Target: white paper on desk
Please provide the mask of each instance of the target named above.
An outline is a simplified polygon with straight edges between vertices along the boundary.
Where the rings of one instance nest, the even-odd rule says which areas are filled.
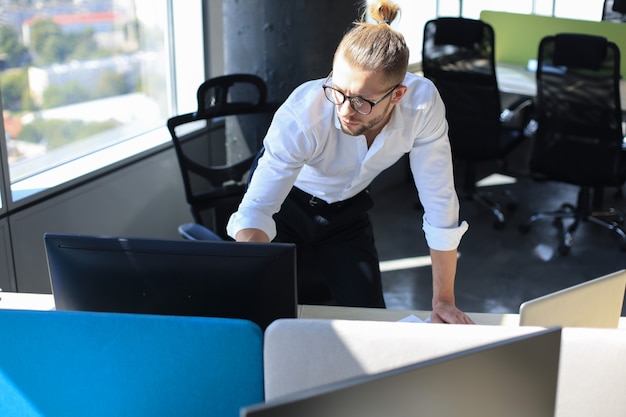
[[[397,321],[402,322],[422,323],[430,323],[430,316],[425,320],[423,320],[416,316],[412,314],[411,314]]]

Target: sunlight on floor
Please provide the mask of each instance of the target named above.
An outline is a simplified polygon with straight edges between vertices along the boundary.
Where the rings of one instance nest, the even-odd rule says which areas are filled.
[[[395,259],[386,261],[382,261],[379,263],[381,272],[386,272],[402,270],[415,268],[427,266],[431,266],[431,259],[429,255],[428,256],[408,257],[410,258]],[[456,258],[460,257],[460,253],[458,253]]]
[[[421,256],[417,257],[413,257],[409,258],[397,259],[386,261],[380,261],[380,268],[381,272],[387,272],[420,267],[427,266],[431,265],[431,261],[430,256]]]
[[[500,174],[495,173],[488,176],[478,181],[476,184],[478,187],[482,187],[500,185],[514,184],[517,181],[516,178]]]

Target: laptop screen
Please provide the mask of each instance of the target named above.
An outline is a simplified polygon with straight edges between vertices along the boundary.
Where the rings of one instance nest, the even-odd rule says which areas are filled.
[[[561,333],[559,328],[540,331],[429,360],[378,374],[358,377],[289,395],[260,404],[242,408],[240,417],[285,417],[289,416],[308,417],[346,417],[350,416],[369,417],[405,417],[409,416],[432,417],[449,417],[453,416],[474,417],[496,416],[501,417],[553,417],[555,412]]]
[[[277,318],[294,318],[297,314],[295,244],[270,243],[241,243],[222,241],[196,241],[58,234],[47,233],[44,237],[50,278],[56,310],[97,311],[171,315],[242,318],[254,321],[263,329]]]
[[[520,307],[520,325],[526,325],[548,327],[552,326],[573,327],[617,328],[618,327],[624,301],[626,286],[626,270],[620,270],[571,287],[524,302]]]

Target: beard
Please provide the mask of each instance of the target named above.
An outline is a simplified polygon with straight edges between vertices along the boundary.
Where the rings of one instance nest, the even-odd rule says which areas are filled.
[[[349,119],[349,123],[350,122],[355,124],[344,125],[344,121],[338,113],[337,114],[341,127],[342,132],[348,135],[353,136],[357,136],[364,135],[369,131],[375,129],[384,124],[387,119],[388,120],[390,103],[388,101],[384,110],[380,115],[360,123],[358,119]],[[361,117],[368,117],[369,116],[364,116],[357,113],[356,114]]]

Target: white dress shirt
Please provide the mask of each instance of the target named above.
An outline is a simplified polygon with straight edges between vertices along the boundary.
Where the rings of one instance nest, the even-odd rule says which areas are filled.
[[[429,247],[438,250],[455,250],[468,226],[465,221],[459,226],[459,201],[454,187],[453,170],[444,105],[435,87],[429,80],[408,72],[402,84],[409,89],[393,110],[389,121],[368,149],[365,136],[351,136],[342,132],[336,113],[336,106],[326,99],[322,87],[324,79],[306,82],[293,91],[276,113],[264,141],[265,150],[237,212],[231,215],[226,231],[233,238],[240,229],[253,228],[263,230],[272,240],[276,235],[276,227],[272,217],[279,210],[282,203],[293,186],[330,203],[344,200],[354,196],[366,188],[378,174],[395,163],[405,154],[409,153],[410,166],[424,211],[422,225]]]

